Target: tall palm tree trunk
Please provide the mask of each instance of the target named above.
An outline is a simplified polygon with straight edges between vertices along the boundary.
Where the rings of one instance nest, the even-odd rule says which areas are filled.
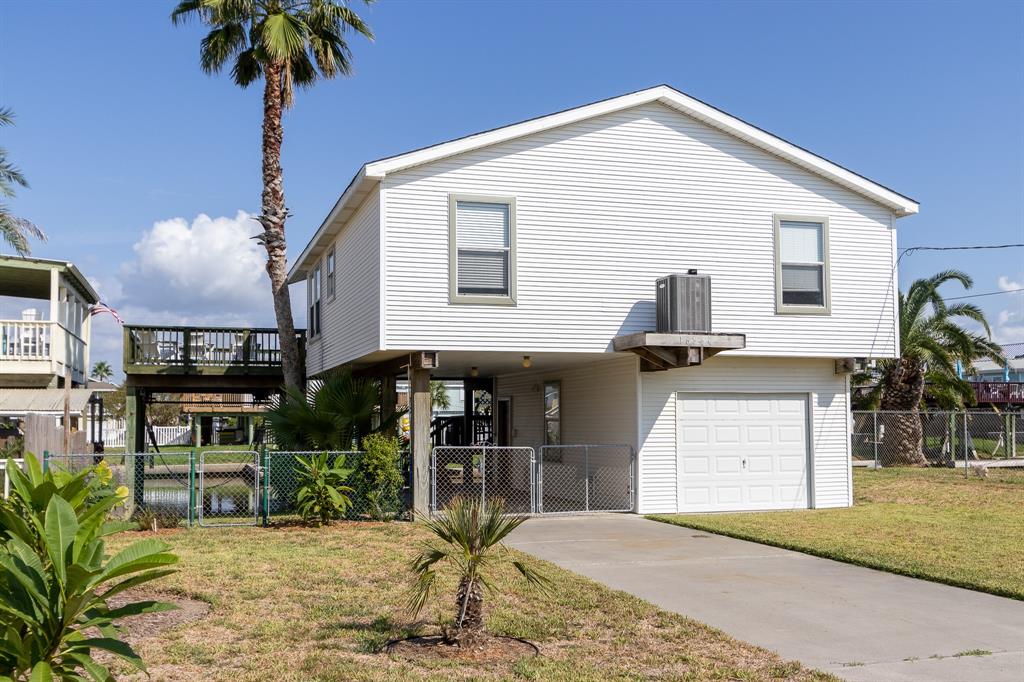
[[[884,378],[885,389],[881,401],[881,409],[894,412],[885,416],[885,430],[882,441],[886,465],[923,465],[928,463],[923,451],[923,429],[921,417],[918,411],[924,393],[924,368],[912,360],[900,359],[886,372],[890,375]]]
[[[264,230],[260,238],[266,249],[268,258],[266,268],[271,284],[275,315],[279,332],[283,375],[285,386],[299,388],[302,380],[298,343],[296,339],[289,290],[287,283],[287,260],[285,230],[285,223],[287,215],[283,185],[283,173],[280,160],[283,137],[282,112],[283,107],[282,84],[283,69],[281,62],[269,62],[265,68],[264,112],[262,130],[262,175],[263,185],[260,221]]]

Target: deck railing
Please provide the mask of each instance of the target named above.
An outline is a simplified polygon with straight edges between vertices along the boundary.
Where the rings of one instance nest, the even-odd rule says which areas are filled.
[[[200,373],[205,369],[237,368],[241,370],[273,370],[281,368],[280,332],[272,328],[169,327],[126,325],[124,329],[124,368],[130,373],[133,369],[156,368],[173,368]],[[304,345],[304,331],[296,330],[301,352]]]
[[[55,323],[48,321],[0,320],[0,358],[10,360],[51,360],[51,345],[53,334],[52,330]]]

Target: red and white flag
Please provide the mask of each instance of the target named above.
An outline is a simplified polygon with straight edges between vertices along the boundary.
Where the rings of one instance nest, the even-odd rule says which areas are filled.
[[[110,314],[119,324],[123,325],[124,321],[120,316],[116,310],[101,301],[90,307],[90,316],[102,314]]]

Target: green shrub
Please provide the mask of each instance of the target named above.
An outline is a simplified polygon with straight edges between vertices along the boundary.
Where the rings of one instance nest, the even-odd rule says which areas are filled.
[[[359,457],[349,481],[363,510],[376,520],[388,520],[394,518],[402,509],[401,498],[403,483],[399,446],[397,438],[377,433],[365,437],[362,441],[363,454]]]
[[[351,499],[348,495],[354,491],[344,484],[347,472],[334,466],[332,453],[323,452],[304,457],[295,457],[296,473],[298,486],[296,498],[297,508],[305,523],[314,523],[318,526],[329,524],[332,520],[343,517],[352,505]]]
[[[127,489],[112,490],[103,469],[89,468],[73,473],[54,470],[43,472],[36,458],[26,452],[24,473],[11,459],[6,464],[12,486],[11,497],[0,506],[0,625],[5,634],[0,647],[0,670],[7,680],[113,680],[110,670],[93,658],[93,650],[110,652],[144,671],[144,664],[132,648],[120,639],[115,621],[128,616],[165,610],[174,606],[153,601],[134,602],[112,609],[106,601],[119,593],[173,572],[167,567],[178,561],[165,543],[152,539],[136,542],[110,558],[106,555],[103,537],[130,528],[133,524],[109,522],[110,512],[127,497]]]

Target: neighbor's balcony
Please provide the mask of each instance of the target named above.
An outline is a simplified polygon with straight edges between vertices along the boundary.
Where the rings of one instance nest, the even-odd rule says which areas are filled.
[[[282,369],[279,332],[271,328],[238,328],[124,325],[124,369],[127,374],[183,374],[206,375],[248,374],[279,375]],[[301,363],[305,338],[304,330],[297,330]]]
[[[71,368],[73,381],[82,382],[85,378],[85,341],[55,321],[23,320],[0,320],[0,373],[7,375],[33,375],[50,374],[63,377],[66,366]]]

